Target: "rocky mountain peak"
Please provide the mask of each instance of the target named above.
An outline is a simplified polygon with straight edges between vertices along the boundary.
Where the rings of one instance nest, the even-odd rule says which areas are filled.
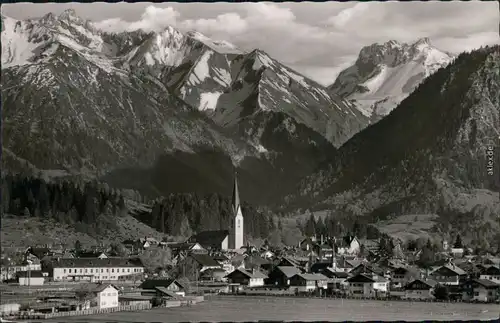
[[[51,12],[49,12],[40,19],[41,23],[47,25],[53,25],[56,21],[57,17]]]
[[[425,78],[432,74],[440,68],[446,66],[454,57],[432,46],[430,39],[426,37],[409,44],[391,40],[381,44],[377,43],[362,48],[354,65],[341,72],[334,84],[328,87],[335,93],[345,98],[355,100],[359,109],[374,122],[379,120],[391,111]]]
[[[424,37],[419,39],[414,43],[411,45],[414,47],[423,46],[427,45],[430,46],[432,45],[430,39],[428,37]]]
[[[73,9],[66,9],[59,15],[59,19],[63,20],[74,21],[81,19],[76,13],[77,12]]]

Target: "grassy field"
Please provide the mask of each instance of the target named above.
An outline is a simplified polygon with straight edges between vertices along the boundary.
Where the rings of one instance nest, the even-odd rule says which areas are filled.
[[[420,237],[429,238],[429,232],[436,223],[435,220],[438,215],[430,215],[426,214],[424,215],[408,215],[400,216],[390,220],[380,222],[375,225],[380,231],[396,238],[399,238],[405,241],[412,239],[417,239]]]
[[[485,320],[498,319],[499,311],[498,305],[467,304],[457,303],[453,304],[433,303],[343,300],[333,299],[303,299],[279,297],[225,296],[216,296],[201,303],[189,307],[173,308],[160,308],[142,312],[124,312],[95,316],[64,318],[68,322],[145,322],[211,322],[215,321],[232,322],[267,320],[302,321],[365,321],[372,320],[387,321],[458,320]],[[57,322],[57,320],[48,320],[44,322]]]

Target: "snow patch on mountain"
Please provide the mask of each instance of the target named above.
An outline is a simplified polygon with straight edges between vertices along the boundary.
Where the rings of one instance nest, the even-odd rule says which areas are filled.
[[[12,66],[29,64],[34,53],[33,52],[40,44],[33,43],[28,40],[29,35],[29,31],[26,31],[22,22],[11,18],[2,16],[2,23],[3,23],[1,36],[2,48],[2,68],[6,68]]]
[[[189,85],[194,85],[198,84],[202,82],[207,78],[210,77],[210,68],[208,62],[213,53],[214,52],[209,50],[204,53],[203,54],[199,59],[194,68],[193,73],[190,74],[189,81]]]
[[[269,67],[273,66],[273,60],[266,54],[260,51],[256,50],[255,53],[255,58],[254,63],[252,67],[255,70],[259,70],[263,67]]]
[[[226,41],[213,40],[198,32],[194,31],[189,31],[186,35],[204,44],[213,50],[221,54],[244,54],[244,51],[240,49],[236,46]]]
[[[200,104],[198,108],[200,111],[209,110],[215,110],[217,105],[218,100],[222,93],[223,92],[206,92],[200,94]]]
[[[213,79],[221,85],[226,87],[230,85],[232,80],[231,79],[231,75],[229,71],[225,69],[214,67],[213,70],[215,75],[213,75]]]

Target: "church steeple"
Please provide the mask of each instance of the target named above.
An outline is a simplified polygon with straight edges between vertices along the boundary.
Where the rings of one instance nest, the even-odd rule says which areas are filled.
[[[238,172],[234,171],[234,182],[233,191],[232,202],[233,210],[233,214],[235,217],[237,213],[240,206],[240,201],[238,185],[237,177],[237,173]]]
[[[244,220],[241,207],[240,200],[238,184],[237,175],[236,170],[234,173],[234,181],[232,201],[233,217],[231,221],[232,225],[231,231],[230,242],[229,240],[230,249],[241,249],[244,245]]]

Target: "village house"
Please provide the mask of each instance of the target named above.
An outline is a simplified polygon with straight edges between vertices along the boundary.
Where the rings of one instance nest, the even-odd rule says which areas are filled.
[[[109,257],[104,253],[105,252],[100,251],[83,251],[78,253],[78,258],[95,258],[104,259]]]
[[[496,266],[489,266],[481,271],[480,273],[480,277],[479,278],[483,280],[489,280],[498,284],[500,284],[500,268]]]
[[[474,279],[468,281],[464,283],[464,287],[462,297],[463,300],[469,301],[488,302],[492,302],[500,299],[500,285],[490,280],[482,279]]]
[[[236,269],[239,268],[245,268],[245,259],[250,256],[246,255],[248,254],[235,254],[230,260],[231,265]]]
[[[345,281],[348,283],[348,292],[350,295],[357,296],[372,297],[387,294],[389,281],[382,277],[378,276],[368,276],[363,274],[359,274],[349,278]]]
[[[404,289],[405,289],[405,298],[410,299],[433,299],[434,297],[433,293],[435,288],[438,284],[436,281],[428,279],[429,280],[421,279],[415,279],[407,284]]]
[[[467,274],[464,270],[453,264],[447,264],[440,267],[434,271],[430,274],[430,278],[436,281],[440,284],[445,285],[453,285],[457,286],[464,282],[467,278]]]
[[[226,278],[229,284],[237,284],[241,286],[248,287],[255,287],[264,286],[264,281],[269,277],[263,273],[257,270],[248,271],[242,268],[238,268],[226,276]]]
[[[386,278],[386,276],[383,269],[376,266],[372,264],[362,263],[361,263],[351,270],[349,272],[350,275],[353,276],[360,274],[363,274],[369,276],[384,278]]]
[[[331,260],[334,255],[334,248],[333,246],[326,243],[322,243],[324,244],[319,244],[317,245],[315,250],[314,250],[318,256],[318,257],[320,261],[324,261],[328,260],[331,261]]]
[[[463,256],[464,252],[464,248],[451,248],[451,250],[450,252],[453,257],[457,258],[461,258]]]
[[[313,292],[319,289],[327,290],[327,286],[328,278],[321,274],[303,273],[305,274],[297,274],[291,277],[289,282],[290,287],[294,289],[296,293],[306,293]]]
[[[32,264],[25,262],[21,263],[23,264],[17,265],[10,265],[12,264],[2,265],[0,268],[0,273],[1,281],[9,280],[12,279],[16,278],[16,273],[18,272],[31,271],[40,271],[41,269],[41,265],[39,264]]]
[[[301,272],[297,267],[291,266],[277,266],[269,273],[268,277],[267,284],[272,285],[284,287],[286,287],[290,285],[290,278],[297,274],[300,274]]]
[[[361,245],[358,239],[354,236],[346,236],[340,241],[337,252],[340,256],[345,254],[350,255],[355,255],[359,254]]]
[[[191,280],[198,280],[203,272],[209,269],[217,269],[223,267],[217,261],[207,254],[189,254],[188,256],[178,263],[177,268],[181,276],[186,277]]]
[[[328,288],[332,290],[342,290],[347,289],[348,285],[349,284],[345,281],[349,278],[349,274],[345,272],[337,272],[332,270],[334,269],[330,268],[328,268],[321,272],[321,273],[329,279],[328,284]]]
[[[208,253],[208,251],[204,248],[197,242],[184,242],[180,243],[168,243],[167,246],[171,249],[173,254],[185,253],[186,255],[190,253]]]
[[[233,264],[232,263],[231,259],[227,256],[223,254],[214,254],[216,255],[212,255],[212,258],[217,261],[225,272],[225,274],[227,274],[233,271],[234,271],[235,268]]]
[[[147,279],[138,287],[143,289],[140,295],[146,296],[157,295],[159,292],[163,294],[167,291],[178,296],[184,297],[186,293],[186,289],[183,284],[178,281],[174,279]]]
[[[299,248],[304,251],[313,251],[317,246],[316,238],[315,237],[311,238],[312,237],[306,237],[306,238],[299,242]]]
[[[51,250],[49,248],[45,247],[30,247],[26,249],[25,254],[27,257],[32,256],[36,257],[37,258],[40,263],[44,257],[49,256],[53,254]]]
[[[246,257],[243,262],[244,268],[248,270],[256,269],[260,271],[267,271],[272,267],[272,263],[269,261],[257,255],[251,255],[247,257]]]
[[[296,260],[290,257],[282,257],[279,261],[277,265],[278,266],[291,267],[295,267],[299,268],[302,267],[302,264],[301,264]]]
[[[90,307],[96,307],[100,309],[108,308],[117,307],[119,306],[118,297],[119,292],[119,288],[112,284],[100,283],[89,283],[78,286],[80,287],[75,292],[77,297],[81,300],[90,300]]]
[[[415,279],[420,278],[420,273],[416,270],[412,270],[408,268],[404,267],[399,267],[394,269],[390,272],[390,274],[391,282],[390,287],[394,289],[398,289],[402,288],[406,285],[411,281]]]
[[[142,277],[144,273],[144,266],[139,258],[73,258],[71,259],[58,259],[52,263],[52,277],[54,281],[88,281],[92,282],[105,281],[132,280],[136,280]]]
[[[31,271],[22,271],[16,272],[16,277],[19,285],[22,286],[40,286],[44,284],[45,280],[45,274],[40,271],[33,271],[29,270]]]
[[[228,273],[225,269],[221,268],[214,268],[212,269],[208,269],[200,273],[200,275],[199,279],[202,281],[221,282],[226,281],[226,278],[225,278]],[[233,270],[231,271],[234,271],[234,267]]]
[[[333,268],[331,262],[320,261],[315,263],[310,267],[310,271],[313,273],[323,273],[329,268]]]
[[[349,259],[345,256],[339,256],[341,257],[335,259],[332,263],[332,268],[336,271],[346,272],[350,272],[353,269],[361,264],[361,261],[352,259]]]

